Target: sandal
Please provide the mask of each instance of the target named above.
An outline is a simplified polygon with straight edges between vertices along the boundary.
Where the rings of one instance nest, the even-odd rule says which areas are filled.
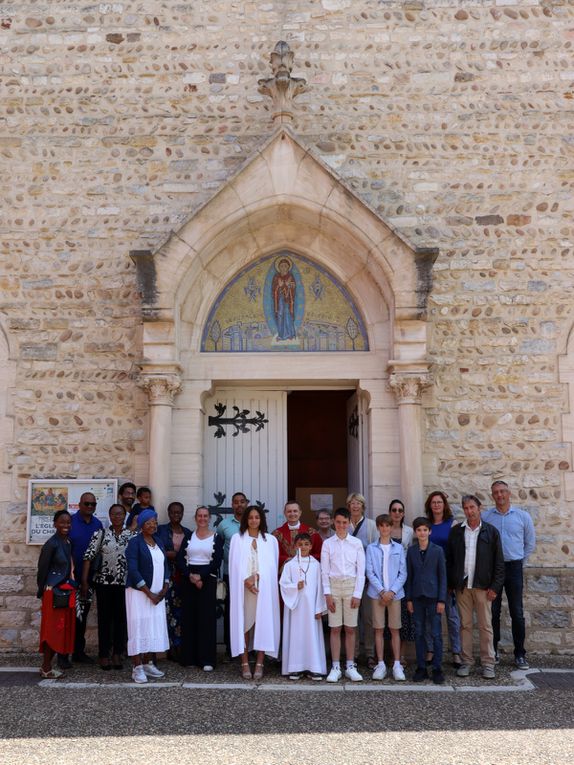
[[[264,667],[263,663],[256,663],[255,668],[255,670],[253,674],[253,679],[256,680],[261,680],[263,677],[264,671]]]
[[[57,679],[61,678],[64,674],[64,672],[58,669],[53,668],[46,672],[42,669],[40,669],[40,672],[42,679]]]
[[[251,672],[250,667],[248,662],[246,662],[241,664],[242,669],[241,673],[241,677],[246,680],[251,680],[253,677]]]

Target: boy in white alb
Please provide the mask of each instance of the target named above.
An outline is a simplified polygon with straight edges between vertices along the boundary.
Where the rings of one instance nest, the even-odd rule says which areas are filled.
[[[365,555],[362,542],[348,533],[350,522],[350,512],[345,508],[340,508],[334,512],[335,535],[324,541],[321,553],[321,572],[328,613],[332,662],[332,668],[327,677],[327,682],[337,682],[342,676],[340,665],[341,637],[341,627],[345,632],[345,650],[347,658],[345,676],[352,681],[362,681],[362,677],[357,670],[354,660],[355,636],[358,617],[358,610],[363,592],[365,577]]]
[[[326,659],[321,616],[327,610],[322,587],[320,565],[311,555],[312,542],[310,534],[303,532],[295,536],[296,555],[285,563],[279,582],[284,605],[283,621],[282,674],[287,675],[293,680],[298,680],[303,672],[310,672],[313,679],[321,680],[326,673]]]
[[[407,575],[406,558],[403,545],[391,539],[391,534],[393,523],[390,515],[379,515],[376,520],[377,529],[379,533],[379,540],[370,544],[366,552],[366,573],[369,584],[367,594],[371,602],[373,627],[375,632],[375,643],[378,663],[373,672],[373,680],[383,680],[386,675],[386,667],[384,661],[384,632],[386,612],[391,638],[394,662],[393,667],[393,679],[400,681],[406,680],[400,659],[401,600],[404,596],[404,586]]]

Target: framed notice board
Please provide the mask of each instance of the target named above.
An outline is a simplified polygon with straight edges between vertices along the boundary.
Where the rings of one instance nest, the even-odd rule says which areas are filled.
[[[67,510],[73,515],[78,509],[78,503],[83,493],[90,492],[95,496],[97,503],[95,514],[106,528],[109,524],[108,513],[110,506],[117,501],[117,492],[118,484],[117,479],[34,479],[29,481],[28,488],[27,523],[26,544],[42,544],[54,534],[53,521],[53,514],[59,510]]]

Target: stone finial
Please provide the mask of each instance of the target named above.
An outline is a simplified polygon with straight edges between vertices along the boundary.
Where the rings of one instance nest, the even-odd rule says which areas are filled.
[[[423,373],[397,372],[392,372],[389,378],[389,382],[390,388],[394,391],[399,403],[411,403],[420,404],[423,390],[431,385],[431,381],[428,375]]]
[[[270,55],[271,68],[274,76],[270,78],[258,80],[258,91],[262,94],[272,98],[272,118],[275,123],[291,122],[293,118],[292,103],[294,98],[307,90],[307,81],[303,78],[296,78],[291,76],[293,65],[294,54],[287,43],[283,41],[279,41]]]
[[[148,394],[150,406],[159,405],[173,406],[175,395],[181,391],[182,386],[181,379],[176,375],[144,375],[138,379],[138,383]]]

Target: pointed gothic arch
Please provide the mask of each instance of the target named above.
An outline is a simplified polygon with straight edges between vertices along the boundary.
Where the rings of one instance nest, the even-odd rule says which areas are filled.
[[[422,453],[419,415],[421,391],[428,379],[426,305],[436,251],[413,249],[333,172],[283,127],[206,203],[155,253],[133,252],[143,299],[144,339],[143,379],[150,393],[152,432],[170,433],[171,404],[185,379],[178,405],[192,391],[209,390],[215,380],[249,380],[249,364],[240,368],[229,360],[200,357],[202,331],[215,299],[232,277],[253,262],[283,249],[293,250],[327,268],[361,307],[370,342],[360,366],[341,360],[328,366],[318,361],[314,368],[290,357],[290,377],[296,380],[346,380],[360,386],[362,378],[379,380],[378,391],[370,390],[371,406],[396,407],[395,393],[403,413],[399,428],[403,434],[400,463],[410,463],[416,478],[401,478],[403,495],[416,506],[422,495]],[[150,444],[150,479],[168,489],[160,474],[169,475],[169,448],[162,460],[167,445],[165,434],[161,447]],[[269,354],[265,370],[268,379],[277,381],[285,378],[285,366]],[[192,405],[199,412],[202,405],[197,395]],[[198,444],[195,460],[202,462]],[[414,434],[415,444],[405,442]],[[195,480],[200,492],[201,478]]]

